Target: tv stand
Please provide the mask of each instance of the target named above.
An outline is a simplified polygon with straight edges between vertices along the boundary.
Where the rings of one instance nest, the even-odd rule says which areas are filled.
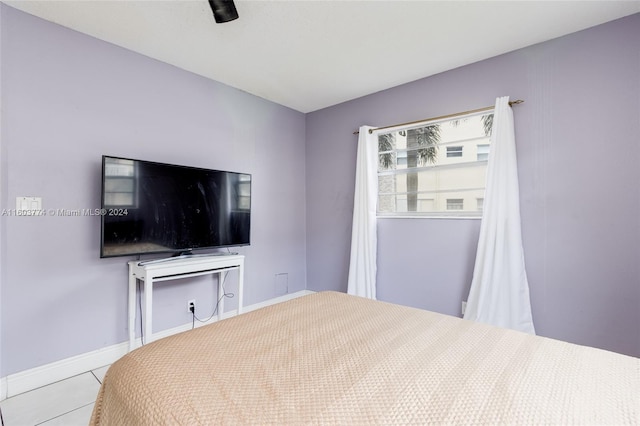
[[[181,261],[184,259],[189,259],[205,257],[210,257],[229,256],[238,255],[238,253],[233,253],[217,252],[215,253],[201,254],[197,254],[185,253],[166,258],[157,259],[142,261],[138,261],[138,265],[142,266],[160,263],[179,261]]]
[[[139,280],[144,283],[141,289],[142,310],[141,315],[145,343],[151,343],[154,339],[152,324],[152,295],[154,283],[190,277],[218,274],[218,297],[220,301],[218,305],[218,321],[222,318],[224,307],[224,297],[220,298],[224,291],[222,287],[222,272],[238,269],[238,314],[242,313],[243,297],[244,255],[221,253],[212,255],[194,255],[183,257],[178,257],[148,261],[129,261],[129,294],[128,299],[129,351],[133,350],[135,345],[136,293],[136,285]]]

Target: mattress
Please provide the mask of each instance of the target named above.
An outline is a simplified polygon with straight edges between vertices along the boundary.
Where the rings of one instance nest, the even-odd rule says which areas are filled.
[[[254,311],[153,342],[127,354],[110,367],[101,386],[90,425],[184,425],[251,424],[261,425],[338,424],[350,425],[403,424],[640,424],[640,359],[624,355],[476,323],[436,313],[333,292],[320,292]]]

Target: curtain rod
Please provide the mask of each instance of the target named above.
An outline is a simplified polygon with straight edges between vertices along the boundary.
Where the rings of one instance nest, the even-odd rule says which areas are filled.
[[[495,108],[495,106],[486,107],[452,114],[415,121],[397,124],[371,129],[369,131],[370,134],[377,130],[382,130],[395,127],[403,126],[407,126],[420,123],[427,121],[432,121],[455,117],[464,115],[486,111],[491,110]],[[517,105],[523,103],[523,100],[509,101],[509,106]],[[352,133],[355,134],[359,134],[359,130]]]

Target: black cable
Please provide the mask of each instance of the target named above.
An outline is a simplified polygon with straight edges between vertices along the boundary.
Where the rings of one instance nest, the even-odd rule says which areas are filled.
[[[2,426],[4,426],[4,421],[1,408],[0,406],[0,422]]]
[[[223,293],[221,297],[217,300],[216,306],[215,306],[212,314],[206,319],[202,319],[198,318],[195,314],[195,311],[193,314],[194,319],[201,323],[206,323],[212,319],[213,317],[217,315],[218,307],[219,309],[219,304],[223,297],[225,297],[224,286],[223,289]]]
[[[227,293],[224,287],[224,283],[226,280],[228,274],[228,270],[222,279],[222,295],[220,295],[215,306],[212,314],[206,319],[201,319],[196,316],[194,311],[193,314],[193,318],[198,321],[202,323],[206,323],[212,319],[216,315],[219,308],[220,301],[225,297],[232,298],[236,296],[232,293]]]

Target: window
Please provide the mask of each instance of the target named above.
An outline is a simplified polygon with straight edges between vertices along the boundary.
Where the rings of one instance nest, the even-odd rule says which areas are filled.
[[[486,161],[488,160],[489,150],[489,144],[478,144],[477,147],[477,161]]]
[[[457,199],[447,199],[446,202],[446,206],[447,210],[463,210],[464,203],[464,199],[460,198],[455,198]]]
[[[490,137],[492,113],[472,114],[451,120],[430,121],[384,133],[378,133],[378,216],[445,216],[480,217],[482,213],[481,201],[484,197],[484,189],[488,154],[490,149]]]
[[[453,157],[462,157],[462,153],[463,147],[461,146],[452,146],[454,147],[449,147],[445,148],[447,149],[446,155],[448,158]]]

